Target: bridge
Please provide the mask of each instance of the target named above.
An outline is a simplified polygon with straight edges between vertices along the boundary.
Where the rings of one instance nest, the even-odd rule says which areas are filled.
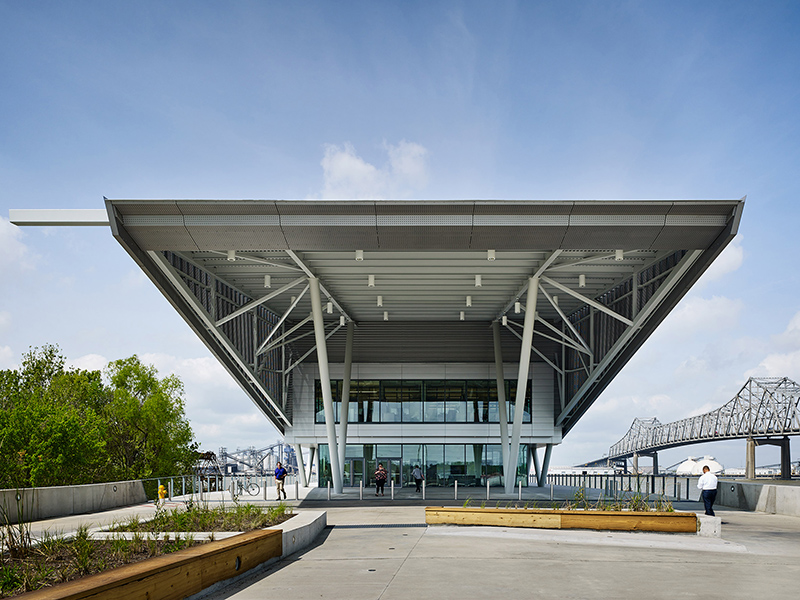
[[[660,423],[656,418],[646,419],[635,419],[626,435],[610,448],[606,462],[610,464],[623,459],[633,458],[634,470],[638,470],[638,456],[648,456],[653,458],[654,473],[658,470],[657,451],[685,445],[731,439],[747,439],[746,477],[755,478],[755,447],[759,445],[778,445],[781,449],[781,477],[787,479],[791,477],[791,465],[789,436],[800,435],[800,385],[788,378],[761,378],[751,377],[733,399],[714,411],[665,424]]]

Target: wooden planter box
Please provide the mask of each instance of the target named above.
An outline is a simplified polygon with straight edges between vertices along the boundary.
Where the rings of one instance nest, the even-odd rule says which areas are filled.
[[[82,599],[101,600],[179,600],[197,593],[214,584],[241,574],[272,558],[280,557],[282,553],[282,531],[272,529],[253,531],[131,564],[52,587],[30,592],[21,597],[34,600],[78,600]]]
[[[697,533],[697,517],[695,513],[574,510],[475,508],[426,507],[426,523],[430,525],[445,524],[557,529],[576,529],[686,533]]]

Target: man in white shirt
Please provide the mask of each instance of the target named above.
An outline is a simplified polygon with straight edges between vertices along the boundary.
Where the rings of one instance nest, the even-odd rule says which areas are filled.
[[[705,508],[705,514],[711,516],[716,516],[713,510],[713,506],[717,493],[717,477],[711,472],[709,467],[706,464],[703,468],[703,474],[698,481],[697,486],[701,491],[701,495]]]

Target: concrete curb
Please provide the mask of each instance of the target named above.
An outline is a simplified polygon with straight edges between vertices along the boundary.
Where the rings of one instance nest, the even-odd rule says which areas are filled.
[[[281,524],[267,529],[283,530],[283,536],[282,555],[268,560],[256,567],[240,575],[219,582],[194,595],[188,597],[184,600],[200,600],[208,597],[233,584],[246,578],[258,576],[264,572],[273,564],[303,549],[312,543],[325,528],[327,524],[327,513],[323,511],[306,511],[296,513],[294,517]]]
[[[703,515],[701,514],[697,514],[697,522],[698,526],[697,531],[697,535],[701,537],[710,537],[721,538],[721,527],[722,521],[721,517]]]

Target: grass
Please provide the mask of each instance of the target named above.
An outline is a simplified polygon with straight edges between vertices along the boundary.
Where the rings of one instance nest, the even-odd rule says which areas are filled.
[[[196,504],[187,504],[186,509],[158,510],[152,520],[144,522],[134,518],[114,527],[114,531],[139,532],[194,532],[249,531],[279,524],[292,516],[291,507],[283,503],[269,507],[265,510],[261,507],[250,504],[236,504],[229,506],[212,507]]]
[[[248,531],[279,524],[292,516],[291,507],[283,503],[266,509],[250,504],[235,504],[231,506],[213,507],[189,503],[185,509],[158,510],[152,520],[146,522],[134,517],[111,528],[117,534],[106,540],[92,540],[87,526],[83,526],[72,536],[46,534],[36,543],[31,542],[28,525],[11,525],[7,522],[0,530],[0,598],[16,595],[101,572],[123,565],[170,553],[201,543],[193,538],[193,532]],[[156,539],[146,534],[151,532],[170,533]],[[132,532],[130,536],[123,536],[122,532]]]

